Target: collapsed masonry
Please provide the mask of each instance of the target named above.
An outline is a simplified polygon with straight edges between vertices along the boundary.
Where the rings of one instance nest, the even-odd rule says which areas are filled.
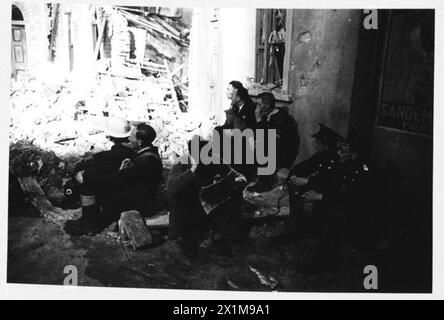
[[[122,117],[134,123],[141,122],[149,122],[158,132],[156,143],[159,147],[161,155],[167,165],[171,164],[176,158],[182,154],[188,138],[202,126],[201,121],[193,121],[187,112],[188,108],[186,97],[187,91],[186,61],[189,43],[187,36],[187,29],[180,20],[130,9],[111,7],[97,9],[102,18],[97,45],[97,55],[103,54],[97,62],[97,73],[94,81],[87,91],[79,89],[82,79],[69,79],[59,84],[51,84],[25,73],[19,73],[16,80],[12,82],[11,89],[10,142],[14,143],[20,141],[28,141],[44,150],[53,151],[61,158],[80,156],[108,148],[109,142],[102,127],[104,116],[115,116]],[[134,37],[139,39],[138,33],[144,35],[140,41],[134,41]],[[139,55],[141,42],[143,46],[143,56]]]
[[[185,151],[187,141],[193,134],[202,134],[202,128],[213,128],[213,119],[196,120],[188,111],[187,94],[187,81],[188,29],[179,19],[160,15],[158,10],[151,14],[137,9],[115,7],[100,7],[96,11],[100,20],[96,48],[94,52],[97,56],[97,70],[93,81],[85,88],[82,77],[69,77],[58,83],[49,82],[26,72],[19,73],[11,83],[10,104],[10,171],[15,177],[35,176],[41,187],[51,200],[61,198],[63,180],[73,170],[73,164],[86,154],[108,149],[110,145],[103,127],[105,117],[123,117],[132,123],[147,122],[153,126],[158,134],[155,143],[167,168]]]

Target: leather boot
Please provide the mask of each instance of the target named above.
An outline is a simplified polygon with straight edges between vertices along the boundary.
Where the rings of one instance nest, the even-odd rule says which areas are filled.
[[[70,220],[66,222],[64,228],[65,232],[72,236],[79,236],[89,234],[97,234],[103,230],[103,223],[101,223],[99,208],[95,202],[95,198],[93,201],[90,196],[89,199],[85,200],[85,196],[82,200],[82,215],[80,219],[76,220]]]

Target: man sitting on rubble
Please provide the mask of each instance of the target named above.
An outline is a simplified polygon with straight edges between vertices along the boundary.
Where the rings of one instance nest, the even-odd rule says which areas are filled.
[[[83,189],[89,191],[91,200],[97,199],[97,203],[92,200],[86,211],[82,209],[82,217],[76,221],[69,221],[65,226],[65,231],[73,236],[91,233],[96,233],[101,231],[113,222],[118,220],[122,211],[135,210],[142,212],[155,196],[161,181],[162,169],[162,162],[157,149],[152,144],[156,137],[156,131],[150,126],[141,122],[131,133],[130,140],[131,147],[137,152],[135,157],[122,160],[119,170],[105,170],[93,167],[80,171],[76,176]]]
[[[313,202],[305,201],[306,192],[309,196],[315,191],[321,193],[331,187],[334,175],[334,171],[338,162],[338,143],[344,142],[344,138],[327,126],[320,124],[319,130],[313,136],[313,145],[315,153],[312,157],[294,166],[290,169],[289,178],[286,185],[289,191],[290,197],[290,211],[300,232],[305,228],[303,222],[305,219],[303,212],[308,211],[312,211]]]
[[[78,182],[82,181],[81,174],[86,170],[93,170],[97,172],[101,171],[107,173],[119,170],[123,160],[127,159],[131,159],[135,157],[136,153],[130,146],[130,139],[131,127],[126,120],[114,117],[112,118],[107,118],[105,122],[105,131],[108,138],[113,144],[110,150],[100,152],[87,157],[79,162],[74,169],[74,173],[75,177],[69,187],[65,187],[80,193],[80,198],[82,209],[82,218],[74,223],[73,221],[67,223],[65,227],[68,233],[76,233],[76,228],[83,229],[84,226],[88,230],[89,222],[92,222],[93,218],[98,218],[98,206],[96,197],[90,185]]]
[[[105,124],[108,139],[113,143],[113,145],[110,150],[99,152],[84,159],[77,164],[74,171],[77,173],[86,169],[95,168],[96,170],[113,171],[118,170],[121,164],[124,159],[131,159],[135,157],[136,152],[130,145],[130,139],[131,127],[127,121],[121,118],[114,117],[112,118],[107,118]]]
[[[292,209],[301,210],[298,214],[308,214],[318,221],[319,232],[321,236],[313,258],[299,266],[300,272],[318,272],[327,270],[338,262],[340,249],[344,246],[347,232],[346,223],[351,215],[357,215],[366,208],[364,199],[368,193],[366,189],[369,185],[369,169],[360,159],[349,143],[331,129],[321,125],[320,131],[314,135],[318,145],[319,152],[310,159],[292,168],[290,182],[296,189],[290,187],[292,199],[290,204],[297,207]],[[302,225],[299,220],[298,225]]]
[[[224,256],[232,256],[231,241],[235,240],[240,234],[241,208],[243,197],[243,190],[246,185],[246,179],[227,164],[213,164],[203,165],[200,157],[201,150],[209,143],[196,136],[188,144],[189,153],[182,156],[179,162],[172,167],[168,180],[168,189],[170,204],[170,229],[169,238],[174,239],[182,235],[184,254],[193,257],[197,256],[197,249],[200,242],[208,231],[214,231],[213,244]],[[193,154],[192,143],[199,144],[198,150],[199,154]]]
[[[276,130],[276,161],[278,174],[282,171],[286,175],[293,164],[298,154],[300,140],[297,123],[288,113],[286,109],[276,107],[276,101],[274,95],[269,92],[264,92],[258,96],[257,103],[257,107],[255,111],[256,124],[256,128],[265,130],[272,129]],[[275,175],[259,176],[256,184],[250,188],[251,191],[262,192],[270,190],[275,185]],[[267,148],[265,141],[256,141],[256,143],[264,143],[266,150]]]

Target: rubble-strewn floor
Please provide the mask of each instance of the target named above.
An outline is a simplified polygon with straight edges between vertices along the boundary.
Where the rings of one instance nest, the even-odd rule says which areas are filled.
[[[114,239],[103,234],[92,237],[71,238],[57,225],[43,222],[39,215],[27,217],[9,217],[8,266],[8,282],[61,285],[65,277],[63,271],[66,265],[75,265],[78,269],[79,285],[86,286],[134,287],[143,288],[171,288],[221,290],[282,291],[362,291],[362,267],[348,267],[320,276],[299,275],[294,266],[306,255],[309,244],[292,241],[277,241],[276,235],[282,234],[283,227],[282,223],[253,229],[248,240],[244,243],[235,246],[235,258],[224,258],[211,249],[200,248],[199,259],[191,260],[183,255],[176,242],[168,241],[157,247],[137,252],[130,261],[120,244]]]

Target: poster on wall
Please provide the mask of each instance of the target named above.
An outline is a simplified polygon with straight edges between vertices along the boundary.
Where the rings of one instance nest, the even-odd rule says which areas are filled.
[[[433,132],[434,58],[434,10],[394,10],[392,15],[387,48],[387,56],[384,71],[381,98],[378,110],[377,121],[377,126],[419,134],[431,136]]]

